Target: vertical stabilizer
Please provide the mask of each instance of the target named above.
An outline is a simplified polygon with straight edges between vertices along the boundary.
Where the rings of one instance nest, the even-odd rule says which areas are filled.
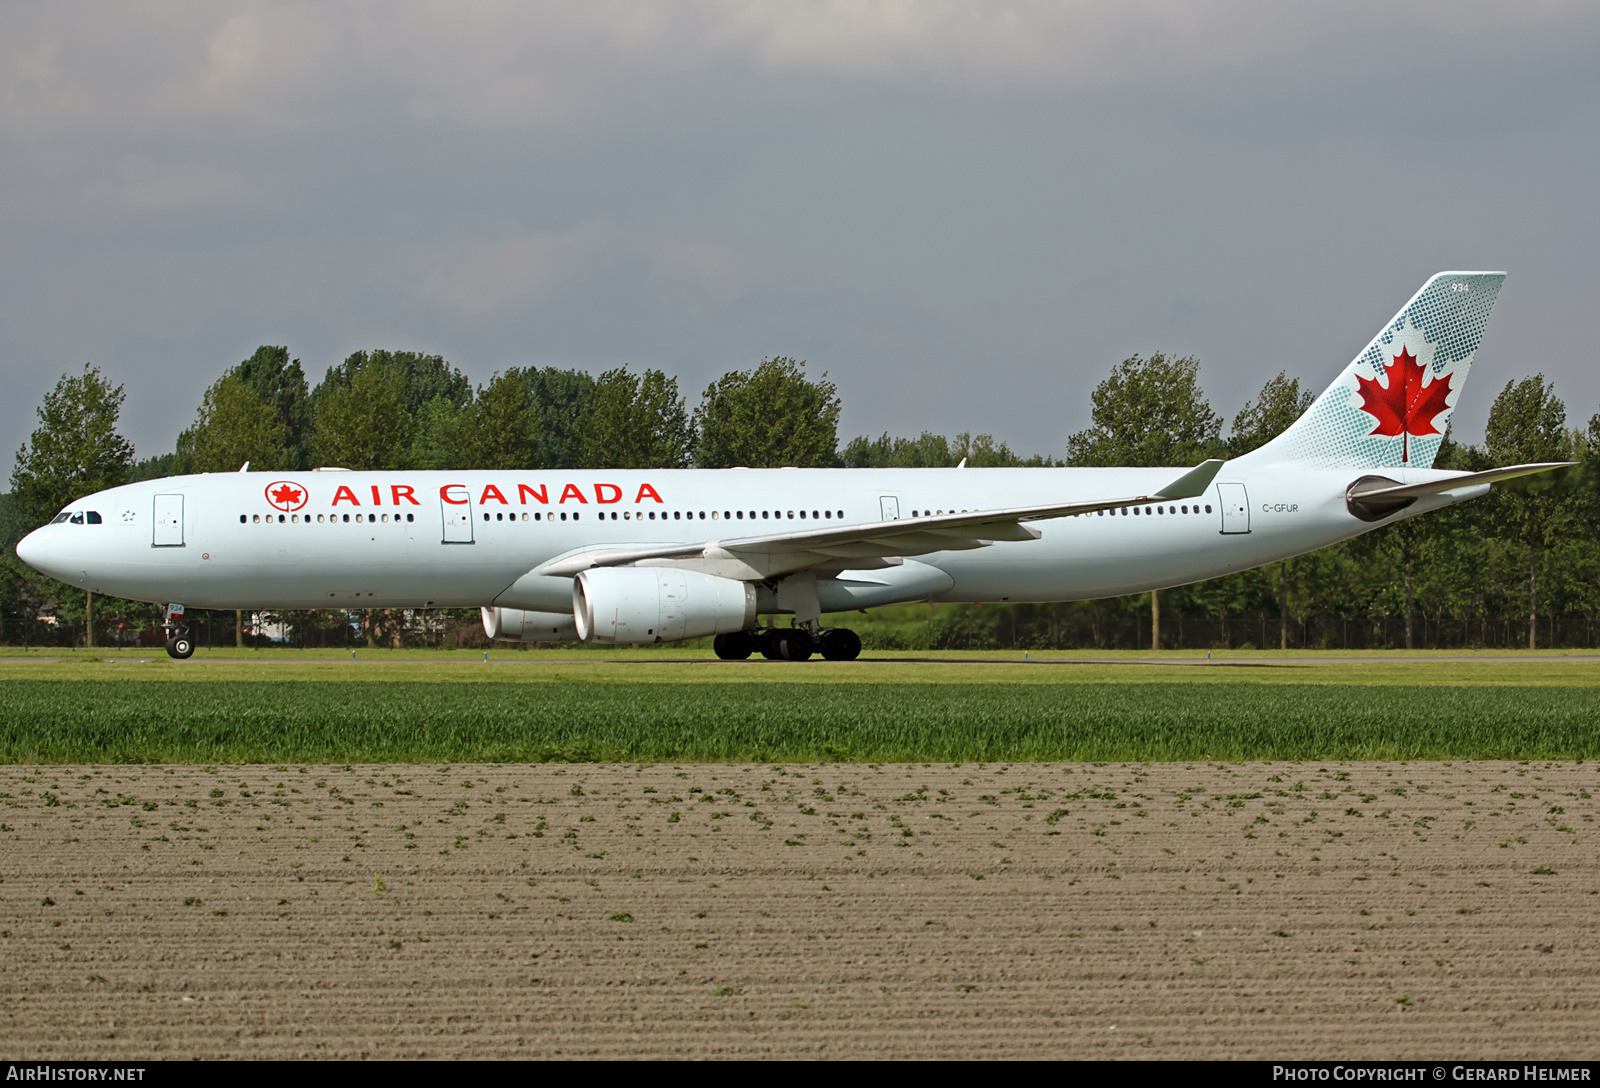
[[[1257,464],[1288,462],[1315,467],[1431,467],[1461,392],[1505,274],[1501,272],[1445,272],[1432,277],[1295,423],[1273,440],[1233,462]]]

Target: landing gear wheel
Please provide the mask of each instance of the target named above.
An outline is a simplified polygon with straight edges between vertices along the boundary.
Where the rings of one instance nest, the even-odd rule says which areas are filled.
[[[756,649],[766,660],[783,660],[784,656],[779,645],[779,638],[782,632],[774,627],[760,632],[755,637]]]
[[[819,650],[824,659],[832,661],[852,661],[858,658],[862,648],[859,636],[850,629],[835,628],[824,631],[821,637]]]
[[[775,639],[778,651],[778,656],[785,660],[802,661],[809,659],[814,651],[814,643],[809,633],[802,628],[792,628],[777,632]]]
[[[713,649],[719,659],[726,660],[744,660],[749,658],[756,649],[756,638],[753,632],[739,631],[714,636]]]
[[[166,640],[165,647],[167,652],[172,658],[181,660],[191,657],[195,648],[191,639],[185,635],[176,635]]]

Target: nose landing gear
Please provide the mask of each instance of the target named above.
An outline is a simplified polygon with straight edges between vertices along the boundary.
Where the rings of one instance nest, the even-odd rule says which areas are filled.
[[[181,623],[185,608],[180,604],[169,604],[166,608],[163,621],[163,628],[166,634],[165,645],[166,652],[174,659],[182,660],[191,657],[195,648],[187,626]]]

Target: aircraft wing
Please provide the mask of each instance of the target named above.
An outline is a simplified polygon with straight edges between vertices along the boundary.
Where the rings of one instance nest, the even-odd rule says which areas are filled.
[[[986,547],[997,541],[1028,541],[1041,535],[1025,523],[1153,502],[1198,497],[1208,489],[1224,462],[1209,459],[1154,493],[1080,501],[974,511],[844,525],[814,526],[787,532],[722,538],[689,544],[631,548],[599,547],[561,556],[535,569],[535,574],[570,577],[590,568],[643,563],[693,566],[744,579],[763,578],[833,563],[862,566],[885,565],[880,561],[943,551]]]

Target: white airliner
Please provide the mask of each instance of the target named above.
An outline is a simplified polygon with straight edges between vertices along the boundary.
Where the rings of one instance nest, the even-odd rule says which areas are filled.
[[[1295,423],[1273,441],[1243,456],[1191,468],[653,470],[235,473],[182,476],[121,486],[76,501],[17,545],[18,557],[48,576],[98,593],[167,605],[168,653],[181,659],[194,651],[181,620],[186,607],[252,610],[481,607],[486,631],[496,639],[641,644],[714,635],[718,656],[854,659],[861,642],[849,629],[822,627],[823,614],[908,602],[1040,602],[1107,597],[1195,582],[1314,550],[1394,521],[1483,495],[1494,481],[1559,467],[1540,463],[1465,474],[1431,468],[1505,274],[1450,271],[1431,278]],[[792,614],[793,627],[761,627],[758,615]]]

